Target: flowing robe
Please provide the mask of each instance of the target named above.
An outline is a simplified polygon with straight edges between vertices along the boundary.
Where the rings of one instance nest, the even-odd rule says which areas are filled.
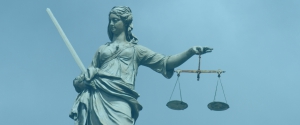
[[[86,83],[87,87],[86,89],[80,91],[80,92],[76,99],[69,117],[75,120],[75,125],[134,125],[139,115],[139,111],[142,110],[142,106],[138,103],[137,98],[139,97],[138,93],[134,91],[135,81],[139,66],[142,65],[146,66],[161,74],[167,78],[171,78],[173,74],[174,70],[166,70],[166,63],[169,57],[158,53],[156,53],[145,47],[133,43],[129,43],[122,46],[116,46],[107,42],[107,44],[100,46],[94,57],[91,65],[88,69],[85,78],[88,82]],[[78,90],[78,87],[74,84],[75,89]],[[77,79],[73,80],[75,84]]]

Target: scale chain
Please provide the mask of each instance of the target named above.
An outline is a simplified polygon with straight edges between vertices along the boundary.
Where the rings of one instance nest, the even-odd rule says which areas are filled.
[[[201,73],[200,69],[200,65],[201,57],[201,53],[199,51],[199,59],[198,68],[197,77],[197,81],[199,81],[200,77],[200,71]]]
[[[221,85],[223,93],[226,103],[227,103],[226,95],[225,94],[222,83],[220,78],[220,74],[218,74],[218,78],[215,92],[214,99],[213,101],[215,101],[217,91],[218,85],[219,80]]]
[[[214,100],[212,101],[215,101],[217,89],[219,80],[218,78],[216,87],[215,91]]]
[[[174,87],[171,95],[169,101],[171,100],[173,93],[178,82],[180,74],[178,72],[177,77],[177,79]]]
[[[222,88],[224,97],[227,104],[226,94],[225,96],[225,94],[222,83],[220,78],[219,78]]]
[[[178,79],[179,84],[180,96],[182,102],[182,97],[181,90],[180,81]]]
[[[169,101],[171,100],[173,93],[177,85],[178,82],[179,84],[180,96],[181,102],[182,100],[181,88],[179,79],[180,75],[180,72],[178,72],[177,77],[176,83],[175,84],[171,95]]]

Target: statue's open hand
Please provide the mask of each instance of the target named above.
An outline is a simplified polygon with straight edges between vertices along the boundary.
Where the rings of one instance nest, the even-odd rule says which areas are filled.
[[[193,52],[198,55],[199,55],[200,52],[202,54],[200,55],[207,53],[212,52],[213,48],[207,47],[193,46],[195,47],[192,47]]]

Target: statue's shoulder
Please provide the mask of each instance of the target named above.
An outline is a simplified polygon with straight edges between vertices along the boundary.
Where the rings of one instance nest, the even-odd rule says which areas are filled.
[[[134,47],[142,50],[147,49],[148,49],[148,48],[142,45],[136,44],[135,43]]]
[[[106,42],[106,43],[100,46],[100,47],[103,46],[110,46],[108,45],[112,44],[112,42]]]
[[[142,45],[135,45],[135,47],[134,47],[137,52],[138,53],[142,55],[147,55],[152,53],[154,52],[150,49]]]
[[[104,44],[99,46],[97,50],[97,52],[99,52],[108,46],[109,46],[109,43],[111,42],[108,42]]]
[[[133,46],[135,47],[134,48],[138,51],[146,51],[148,48],[144,46],[137,44]]]

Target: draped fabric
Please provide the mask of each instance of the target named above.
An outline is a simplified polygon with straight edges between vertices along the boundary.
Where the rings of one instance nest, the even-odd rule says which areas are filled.
[[[83,90],[79,90],[76,84],[79,79],[74,79],[74,86],[77,91],[80,92],[76,99],[69,117],[75,120],[75,125],[134,125],[139,115],[139,111],[142,110],[142,106],[138,103],[137,98],[139,97],[138,93],[134,91],[135,81],[137,74],[138,66],[143,65],[148,67],[168,78],[172,77],[174,70],[166,70],[166,64],[168,57],[154,52],[147,48],[133,43],[125,44],[121,46],[108,43],[107,44],[100,46],[93,59],[91,66],[87,69],[87,73],[83,76],[87,82],[86,81],[87,88]]]

